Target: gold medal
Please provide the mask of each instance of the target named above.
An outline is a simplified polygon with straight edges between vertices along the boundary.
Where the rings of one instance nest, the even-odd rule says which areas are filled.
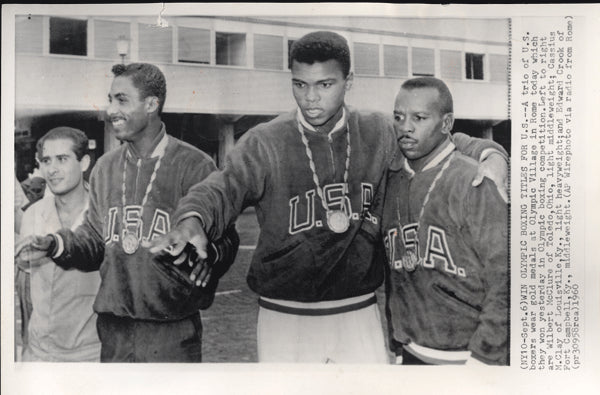
[[[122,240],[122,246],[125,253],[130,255],[136,252],[139,246],[139,241],[135,234],[131,232],[126,232]]]
[[[298,120],[298,130],[305,148],[306,154],[309,161],[309,166],[312,173],[314,185],[315,185],[317,193],[321,201],[323,208],[326,213],[326,221],[329,229],[336,233],[344,233],[350,228],[350,221],[351,209],[349,210],[349,214],[341,210],[330,210],[326,203],[322,188],[320,184],[309,143],[299,118]],[[348,191],[348,181],[350,162],[351,149],[350,138],[350,130],[348,122],[346,122],[346,133],[347,145],[343,187],[344,185],[344,194],[349,200]],[[345,117],[345,109],[344,111],[343,119]]]
[[[408,272],[413,272],[420,264],[421,259],[416,254],[413,250],[409,250],[407,251],[406,251],[402,258],[402,264],[404,269]]]
[[[453,152],[450,157],[438,172],[432,182],[423,200],[417,222],[417,228],[416,238],[419,239],[419,230],[425,209],[426,206],[429,200],[430,195],[434,189],[437,182],[441,177],[444,172],[449,166],[453,157]],[[401,261],[403,269],[407,272],[414,272],[418,266],[422,265],[422,259],[412,247],[411,249],[407,249],[402,257]],[[398,218],[398,223],[402,229],[400,218],[400,206],[397,202]],[[405,157],[405,164],[407,160]]]
[[[327,211],[327,222],[328,226],[333,232],[338,233],[343,233],[347,231],[350,225],[349,217],[343,211],[339,210],[333,211]]]
[[[125,253],[130,255],[135,253],[139,247],[140,243],[138,235],[141,235],[143,231],[143,225],[142,220],[144,212],[144,208],[146,204],[159,168],[164,155],[164,151],[158,155],[158,159],[156,162],[144,195],[142,200],[140,213],[135,225],[135,232],[131,232],[127,227],[128,225],[125,217],[126,197],[126,174],[128,158],[130,154],[128,150],[123,161],[122,190],[122,202],[123,218],[122,222],[124,229],[124,233],[122,237],[122,247]],[[136,196],[137,188],[137,183],[136,181],[136,187],[132,196]],[[140,169],[141,160],[138,160],[138,174]],[[162,143],[162,140],[159,144],[159,147]]]

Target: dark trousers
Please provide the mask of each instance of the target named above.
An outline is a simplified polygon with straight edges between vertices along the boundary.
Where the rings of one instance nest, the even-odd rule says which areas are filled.
[[[101,344],[101,362],[201,362],[202,325],[199,313],[179,321],[166,322],[137,320],[125,317],[118,317],[112,314],[100,313],[97,319],[97,329]]]

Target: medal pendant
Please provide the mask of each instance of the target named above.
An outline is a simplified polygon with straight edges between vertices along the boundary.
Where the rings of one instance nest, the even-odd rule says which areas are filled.
[[[122,246],[125,253],[130,255],[136,252],[139,246],[139,241],[135,234],[130,232],[127,232],[123,237],[122,242]]]
[[[339,210],[333,211],[327,211],[327,222],[328,226],[333,232],[338,233],[344,233],[349,229],[350,223],[349,217],[344,212]]]
[[[406,251],[402,258],[402,262],[404,270],[408,272],[413,272],[420,263],[420,259],[413,250],[410,250]]]

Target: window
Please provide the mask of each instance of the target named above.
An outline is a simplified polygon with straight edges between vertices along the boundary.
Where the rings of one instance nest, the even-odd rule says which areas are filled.
[[[216,65],[223,65],[246,66],[246,35],[243,33],[228,33],[216,32]]]
[[[466,78],[476,80],[484,80],[483,69],[483,54],[466,53],[465,61],[466,67]]]
[[[180,62],[206,64],[210,64],[210,30],[182,27],[178,27],[178,61]]]
[[[402,77],[408,75],[408,56],[407,47],[402,46],[388,45],[384,45],[383,49],[384,51],[384,74],[387,76],[397,76]]]
[[[18,53],[33,53],[42,54],[42,49],[43,35],[42,20],[42,16],[16,16],[15,23],[15,36],[16,40],[15,45],[15,51]]]
[[[356,74],[363,75],[379,75],[379,48],[378,44],[358,43],[354,43],[354,70]]]
[[[52,54],[61,54],[87,56],[87,20],[50,17],[50,45],[49,52]]]
[[[282,70],[283,68],[283,37],[279,36],[271,35],[254,34],[254,68]]]
[[[296,40],[294,39],[288,39],[287,43],[288,45],[288,69],[291,69],[292,64],[291,55],[291,48],[293,44]]]
[[[129,40],[130,36],[130,24],[126,22],[115,22],[111,21],[95,20],[94,23],[94,38],[95,58],[115,59],[119,59],[116,42],[122,36]]]
[[[462,80],[462,70],[461,59],[462,55],[460,51],[444,50],[440,50],[440,65],[441,77],[447,79]]]
[[[139,57],[141,61],[151,61],[168,63],[172,62],[172,27],[161,27],[156,25],[146,24],[139,24]]]
[[[490,81],[495,82],[508,82],[508,57],[505,55],[497,55],[493,54],[489,56],[489,61],[490,73],[489,77]]]
[[[434,58],[434,50],[427,48],[421,48],[413,47],[412,50],[412,74],[415,76],[434,76],[435,71]]]

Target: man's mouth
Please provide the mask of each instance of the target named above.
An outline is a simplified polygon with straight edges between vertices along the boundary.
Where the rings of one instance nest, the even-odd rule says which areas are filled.
[[[115,127],[120,127],[124,125],[125,124],[125,120],[122,118],[113,118],[112,117],[111,122],[114,128]]]
[[[305,112],[309,117],[313,118],[319,116],[323,111],[322,109],[318,108],[308,108],[310,109],[306,109]]]
[[[62,178],[50,178],[49,181],[51,184],[56,184],[61,182],[62,180]]]
[[[399,139],[399,143],[402,148],[413,148],[418,142],[417,140],[407,137],[402,137]]]

